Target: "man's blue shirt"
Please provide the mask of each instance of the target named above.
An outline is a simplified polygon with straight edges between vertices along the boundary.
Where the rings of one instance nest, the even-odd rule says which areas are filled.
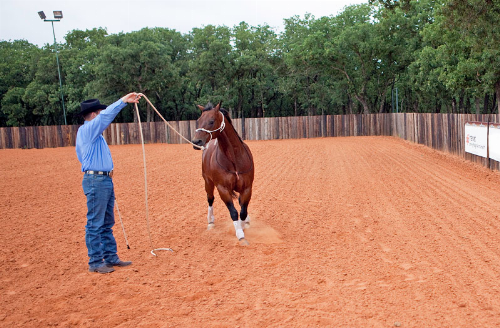
[[[82,164],[81,168],[82,172],[89,170],[100,171],[109,171],[113,170],[113,162],[109,148],[102,134],[105,129],[109,126],[116,116],[127,104],[120,99],[103,110],[92,121],[85,121],[83,125],[78,129],[76,141],[76,151],[78,159]]]

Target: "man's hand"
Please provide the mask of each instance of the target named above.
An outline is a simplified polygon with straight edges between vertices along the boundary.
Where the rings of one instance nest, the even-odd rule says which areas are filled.
[[[142,95],[141,93],[137,93],[133,92],[128,94],[123,97],[122,96],[122,101],[126,103],[138,103],[140,98],[142,97]]]

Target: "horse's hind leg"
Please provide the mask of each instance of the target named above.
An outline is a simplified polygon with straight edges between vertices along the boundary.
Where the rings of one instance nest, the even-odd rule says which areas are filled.
[[[239,198],[239,202],[241,209],[240,213],[240,217],[242,222],[243,229],[246,229],[250,227],[250,217],[248,214],[247,209],[251,198],[251,194],[252,194],[251,188],[249,188],[241,193]]]
[[[214,227],[214,221],[215,219],[213,210],[214,196],[214,184],[210,181],[205,180],[205,187],[207,195],[208,207],[208,212],[207,217],[208,225],[207,229],[210,230]]]
[[[242,221],[238,219],[238,212],[233,204],[232,193],[226,190],[217,188],[222,199],[226,205],[230,213],[231,218],[233,222],[235,229],[236,236],[240,242],[240,245],[245,246],[249,243],[245,240],[245,236],[244,234],[242,225]]]

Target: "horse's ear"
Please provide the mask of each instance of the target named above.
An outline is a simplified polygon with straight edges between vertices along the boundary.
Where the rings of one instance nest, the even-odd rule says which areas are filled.
[[[196,106],[202,111],[205,109],[203,106],[199,105]]]
[[[215,108],[216,110],[220,110],[222,102],[219,102]]]

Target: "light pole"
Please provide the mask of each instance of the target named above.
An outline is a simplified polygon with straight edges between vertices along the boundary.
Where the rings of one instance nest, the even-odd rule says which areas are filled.
[[[67,125],[65,109],[64,97],[62,83],[60,66],[58,56],[58,51],[55,34],[54,26],[54,22],[59,22],[63,17],[62,11],[53,11],[54,16],[53,20],[46,19],[46,16],[43,11],[39,11],[38,13],[40,18],[46,22],[51,22],[52,26],[54,39],[54,43],[56,54],[56,58],[59,78],[61,97],[63,110],[64,120],[64,124]]]

